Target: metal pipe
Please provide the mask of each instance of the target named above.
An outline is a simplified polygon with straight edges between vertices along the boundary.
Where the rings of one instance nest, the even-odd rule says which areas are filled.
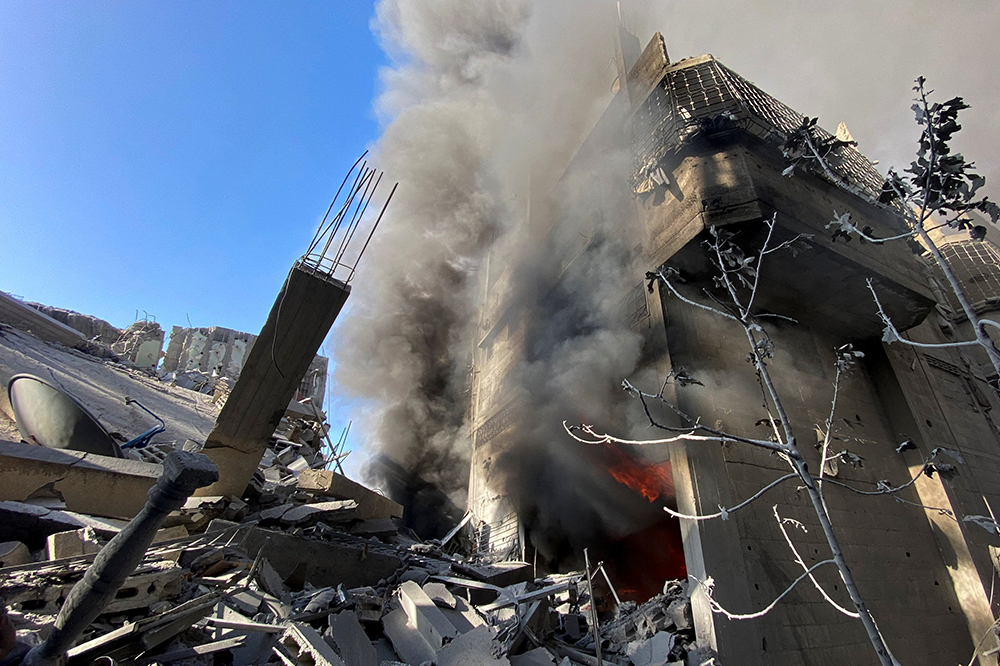
[[[591,576],[588,549],[584,549],[586,573],[587,587],[590,598],[591,608],[591,618],[592,632],[594,640],[597,666],[603,666],[602,660],[598,618],[595,598]]]

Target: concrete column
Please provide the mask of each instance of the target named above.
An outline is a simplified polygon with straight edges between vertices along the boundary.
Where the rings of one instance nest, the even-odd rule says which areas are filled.
[[[295,391],[350,293],[350,286],[299,262],[292,268],[253,347],[245,361],[243,369],[206,442],[204,452],[219,467],[220,481],[197,492],[198,496],[241,495],[257,467],[269,439],[285,411]]]

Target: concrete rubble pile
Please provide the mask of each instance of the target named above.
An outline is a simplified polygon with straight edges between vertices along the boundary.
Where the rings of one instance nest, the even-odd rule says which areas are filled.
[[[260,432],[260,448],[211,449],[212,435],[191,423],[226,423],[226,411],[203,396],[192,398],[150,376],[110,371],[111,363],[2,327],[0,339],[8,359],[36,358],[3,366],[5,374],[44,372],[92,405],[106,394],[136,395],[166,416],[165,434],[115,457],[32,443],[6,430],[0,451],[0,666],[150,664],[411,666],[629,664],[636,666],[712,663],[696,650],[686,586],[674,581],[646,604],[615,603],[609,611],[583,572],[537,576],[531,565],[475,553],[471,515],[443,539],[426,542],[403,526],[401,505],[343,475],[341,441],[334,443],[320,409],[274,390],[265,410],[289,404],[268,435]],[[103,399],[100,419],[129,434],[149,426],[149,417],[125,400],[123,408]],[[28,323],[74,342],[60,322],[34,319],[19,302],[4,305]],[[234,408],[228,424],[251,416],[255,391],[240,397],[238,385],[227,405]],[[199,480],[181,493],[172,490],[180,459]],[[247,484],[224,483],[238,461],[252,460]],[[127,344],[140,347],[154,327],[143,324],[124,337]],[[315,354],[300,358],[303,373]]]
[[[156,664],[309,664],[361,666],[508,664],[512,666],[598,664],[588,588],[583,572],[534,577],[531,565],[521,562],[488,562],[472,554],[457,530],[441,541],[424,542],[400,524],[401,506],[333,471],[308,466],[324,459],[310,444],[275,437],[262,462],[261,472],[242,497],[192,497],[167,517],[141,562],[68,653],[68,664],[115,663]],[[0,666],[14,666],[49,635],[63,603],[109,540],[126,526],[124,521],[47,509],[68,519],[22,519],[16,531],[6,519],[0,538],[20,537],[0,545],[0,593],[6,613],[0,629],[16,630],[16,641],[0,641]],[[685,585],[668,581],[664,593],[639,606],[627,601],[599,615],[602,663],[642,665],[702,663],[696,652]],[[7,517],[19,515],[6,505]]]

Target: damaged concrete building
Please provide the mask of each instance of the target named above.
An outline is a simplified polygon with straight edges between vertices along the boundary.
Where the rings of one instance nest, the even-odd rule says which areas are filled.
[[[621,29],[615,97],[552,190],[525,194],[525,214],[551,264],[542,276],[521,270],[514,253],[492,252],[480,320],[470,412],[472,461],[468,500],[483,551],[533,558],[533,543],[547,538],[538,524],[538,467],[557,466],[623,526],[616,538],[637,540],[671,561],[629,561],[626,566],[715,579],[715,598],[733,613],[752,613],[766,606],[802,573],[775,522],[772,505],[805,527],[794,538],[809,563],[830,552],[807,498],[789,483],[725,520],[693,522],[664,517],[663,504],[686,514],[709,514],[740,503],[789,470],[779,458],[756,449],[681,442],[599,456],[584,446],[558,460],[536,457],[553,440],[537,440],[532,415],[546,397],[530,388],[542,331],[560,330],[564,319],[585,320],[568,305],[581,289],[598,290],[609,277],[591,257],[616,243],[630,278],[617,286],[617,329],[639,335],[642,353],[635,374],[653,394],[663,384],[682,411],[743,437],[759,436],[768,416],[742,331],[674,297],[645,274],[669,264],[689,283],[691,300],[704,300],[709,266],[702,246],[712,226],[732,231],[750,247],[760,247],[770,218],[780,242],[802,235],[796,251],[769,256],[760,281],[760,307],[798,321],[768,326],[776,348],[770,363],[795,422],[809,433],[819,428],[830,409],[837,348],[849,342],[866,355],[840,394],[833,435],[864,459],[863,465],[834,464],[832,477],[870,491],[884,478],[899,484],[919,476],[897,500],[830,491],[829,512],[867,602],[899,663],[963,663],[997,645],[993,631],[998,538],[961,517],[991,516],[1000,504],[1000,433],[992,410],[1000,406],[993,367],[969,347],[924,349],[881,342],[884,327],[865,281],[872,277],[886,312],[908,339],[931,344],[968,338],[968,323],[920,249],[898,244],[844,243],[831,236],[826,223],[843,212],[884,239],[902,229],[900,218],[869,202],[878,198],[884,178],[856,148],[844,145],[830,161],[833,172],[797,170],[791,178],[780,145],[804,118],[708,54],[672,63],[659,33],[642,50],[636,37]],[[723,664],[877,664],[860,621],[841,615],[810,585],[799,585],[768,614],[752,621],[726,620],[697,595],[692,599],[697,637],[718,651]],[[1000,251],[988,241],[972,241],[964,234],[943,249],[972,294],[977,312],[996,310],[1000,297]],[[964,462],[951,479],[921,474],[923,461],[936,446],[958,451]],[[599,426],[625,436],[647,422],[635,405],[610,414]],[[851,606],[837,573],[830,568],[816,577],[839,602]],[[573,456],[590,460],[621,483],[616,489],[581,471]],[[633,474],[616,474],[611,454],[628,456]],[[820,454],[808,445],[809,465],[818,470]],[[582,409],[553,418],[594,418]],[[698,381],[668,383],[683,372]],[[904,440],[916,445],[911,451],[896,452]]]
[[[241,371],[257,340],[257,336],[221,327],[197,328],[183,328],[175,325],[171,331],[166,351],[160,369],[161,376],[173,373],[175,377],[190,373],[196,373],[190,379],[179,381],[191,384],[188,388],[204,385],[215,389],[213,378],[225,377],[234,382],[239,378]],[[308,399],[318,409],[322,409],[325,395],[329,361],[325,356],[316,355],[305,374],[293,397],[293,402]]]

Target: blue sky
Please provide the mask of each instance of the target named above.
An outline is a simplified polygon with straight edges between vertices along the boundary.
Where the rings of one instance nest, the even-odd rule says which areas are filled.
[[[304,251],[344,172],[379,133],[373,107],[379,68],[387,62],[369,28],[373,2],[111,2],[103,1],[41,2],[3,1],[0,12],[0,289],[24,298],[99,316],[122,328],[147,311],[163,325],[222,326],[250,332],[258,331],[293,260]]]

